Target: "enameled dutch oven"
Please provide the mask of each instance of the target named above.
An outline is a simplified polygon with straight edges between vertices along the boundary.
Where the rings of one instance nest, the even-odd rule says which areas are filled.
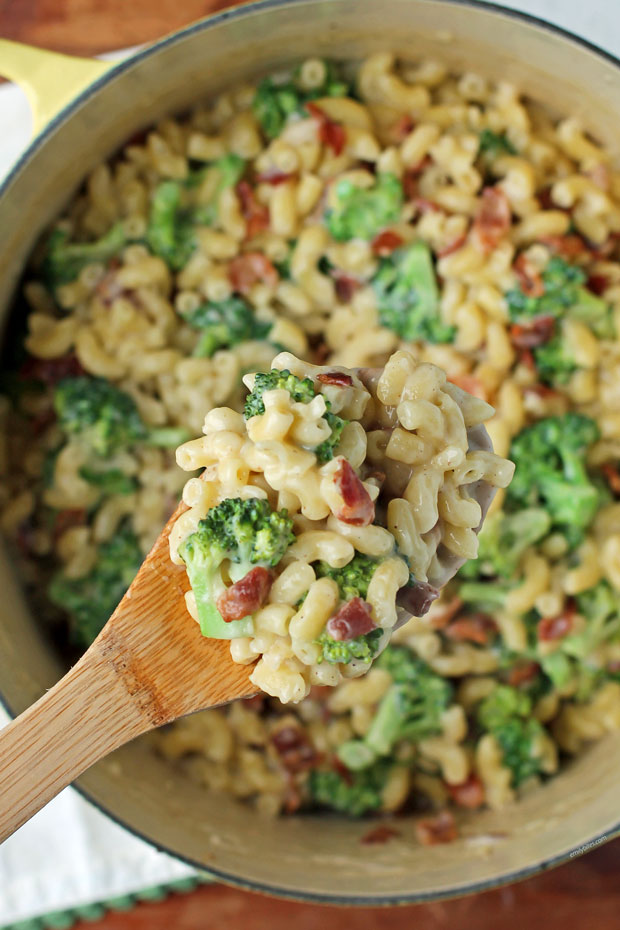
[[[0,40],[0,73],[21,83],[33,103],[37,136],[0,190],[0,306],[4,320],[29,250],[44,227],[56,216],[88,171],[138,130],[166,114],[182,111],[197,99],[312,55],[358,58],[373,50],[392,49],[404,58],[439,57],[457,69],[468,69],[516,83],[523,91],[561,113],[577,114],[591,131],[617,153],[620,118],[620,63],[597,49],[539,21],[484,4],[446,0],[267,0],[226,11],[182,30],[118,64],[77,60]],[[226,798],[201,791],[137,740],[98,764],[78,781],[80,789],[105,812],[149,842],[206,870],[226,882],[269,893],[319,902],[373,905],[413,902],[468,893],[523,878],[582,852],[620,832],[620,734],[597,743],[558,776],[506,811],[476,813],[466,820],[459,840],[450,845],[422,848],[414,842],[412,825],[403,817],[399,836],[384,845],[363,845],[360,841],[369,825],[330,817],[307,816],[270,821]],[[13,715],[25,709],[62,675],[63,665],[28,609],[11,563],[0,557],[0,693]]]

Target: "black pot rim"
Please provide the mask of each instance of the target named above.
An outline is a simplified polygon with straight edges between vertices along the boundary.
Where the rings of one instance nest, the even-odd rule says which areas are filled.
[[[290,900],[320,905],[376,907],[426,903],[480,893],[523,880],[558,866],[620,835],[620,820],[610,829],[573,848],[521,869],[507,872],[495,878],[431,892],[414,892],[404,895],[367,896],[363,895],[337,895],[282,888],[277,885],[251,880],[213,868],[205,869],[201,863],[161,845],[158,841],[130,825],[99,802],[78,782],[72,785],[84,799],[136,837],[163,852],[226,884],[245,890]],[[187,26],[123,59],[82,91],[52,119],[27,147],[0,186],[0,199],[27,162],[53,132],[85,101],[98,92],[107,82],[131,67],[134,63],[150,56],[188,36],[204,31],[231,19],[239,19],[255,12],[304,3],[308,0],[256,0],[228,8]],[[484,0],[432,0],[436,3],[482,10],[526,23],[554,36],[559,36],[589,51],[620,69],[620,58],[564,28],[531,14],[515,10]],[[16,715],[0,690],[0,703],[12,717]]]

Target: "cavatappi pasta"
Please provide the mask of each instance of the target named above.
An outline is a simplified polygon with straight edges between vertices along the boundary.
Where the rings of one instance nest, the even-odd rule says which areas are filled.
[[[449,72],[440,61],[399,61],[388,51],[342,67],[314,58],[294,69],[233,90],[182,118],[163,120],[94,170],[34,256],[24,289],[25,360],[20,343],[2,404],[2,524],[40,614],[69,617],[70,634],[84,646],[106,620],[182,491],[187,476],[174,463],[173,448],[201,431],[207,409],[227,407],[242,413],[247,372],[266,371],[281,350],[323,369],[380,367],[403,346],[417,365],[435,364],[456,384],[497,411],[486,423],[496,454],[516,460],[515,479],[493,501],[480,541],[480,557],[456,577],[426,615],[402,627],[366,675],[325,690],[316,684],[301,703],[283,709],[277,699],[260,699],[189,718],[154,737],[157,749],[213,790],[227,791],[270,813],[324,805],[355,815],[422,803],[476,807],[505,804],[620,723],[620,338],[620,176],[609,154],[569,112],[559,117],[503,81]],[[381,742],[379,730],[402,698],[409,729]],[[300,598],[312,581],[308,564],[300,576],[278,578],[282,598]],[[393,432],[390,441],[397,456],[414,459],[424,448]],[[384,435],[367,430],[367,458],[384,458]],[[434,715],[411,689],[411,675],[436,697]],[[280,635],[288,612],[273,612],[264,639]],[[421,837],[449,839],[455,830],[445,819]],[[471,512],[453,540],[468,552]],[[357,550],[362,537],[353,528],[343,540]],[[246,481],[231,460],[230,481]]]
[[[487,403],[448,383],[445,373],[433,364],[417,363],[409,353],[400,349],[377,371],[315,366],[284,351],[273,360],[270,372],[247,374],[243,380],[249,392],[242,415],[229,408],[212,408],[206,415],[202,437],[179,446],[176,462],[186,471],[203,473],[186,484],[182,498],[189,508],[178,518],[169,535],[172,561],[186,565],[192,589],[186,596],[188,609],[206,636],[229,639],[234,662],[255,665],[249,678],[263,691],[285,703],[302,701],[314,685],[336,686],[345,678],[361,676],[389,641],[400,615],[425,614],[438,590],[465,560],[477,554],[477,532],[493,488],[507,486],[515,469],[488,449],[470,448],[469,429],[475,433],[494,412]],[[368,434],[376,440],[369,457]]]

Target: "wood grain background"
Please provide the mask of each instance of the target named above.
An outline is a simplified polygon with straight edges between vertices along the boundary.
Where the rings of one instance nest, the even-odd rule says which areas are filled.
[[[204,887],[189,895],[175,895],[157,904],[141,904],[129,913],[110,913],[100,921],[83,926],[98,930],[292,930],[450,930],[620,930],[620,839],[561,867],[520,884],[455,901],[385,910],[367,909],[334,909],[274,900],[219,886]],[[0,0],[0,35],[59,51],[86,56],[154,40],[228,4],[226,0]]]

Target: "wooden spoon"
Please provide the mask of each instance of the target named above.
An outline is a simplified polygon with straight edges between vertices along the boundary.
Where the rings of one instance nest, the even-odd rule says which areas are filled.
[[[253,666],[242,666],[231,661],[229,642],[201,637],[183,599],[190,585],[184,567],[171,563],[168,538],[173,524],[187,508],[182,502],[167,524],[115,612],[85,654],[53,688],[0,732],[0,843],[95,762],[133,738],[187,714],[256,694],[257,688],[248,680]],[[485,514],[495,490],[481,481],[469,487]],[[483,426],[470,431],[470,448],[492,447]],[[440,583],[444,585],[464,562],[448,553]],[[412,614],[401,611],[399,626]]]

